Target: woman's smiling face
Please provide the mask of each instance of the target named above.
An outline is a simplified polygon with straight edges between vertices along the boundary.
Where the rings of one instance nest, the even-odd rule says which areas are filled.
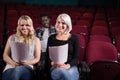
[[[61,33],[65,33],[65,32],[67,29],[67,25],[61,17],[59,18],[58,18],[56,22],[55,27],[58,33],[60,32]]]
[[[19,26],[21,27],[19,27],[21,32],[24,36],[27,36],[29,33],[30,29],[30,25],[27,20],[21,19],[20,24]]]

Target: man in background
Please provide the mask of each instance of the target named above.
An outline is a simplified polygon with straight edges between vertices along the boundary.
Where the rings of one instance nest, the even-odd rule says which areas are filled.
[[[50,16],[45,13],[41,13],[43,14],[40,14],[40,21],[42,25],[43,26],[39,26],[36,30],[36,36],[39,37],[39,38],[41,42],[42,52],[41,50],[42,54],[41,52],[41,57],[40,61],[37,66],[37,69],[39,70],[37,70],[39,74],[38,73],[38,77],[40,75],[43,75],[43,78],[42,76],[41,76],[44,80],[45,78],[43,74],[45,73],[45,68],[44,70],[45,66],[45,57],[47,45],[48,37],[51,35],[56,33],[55,27],[50,24],[50,20],[51,20]]]

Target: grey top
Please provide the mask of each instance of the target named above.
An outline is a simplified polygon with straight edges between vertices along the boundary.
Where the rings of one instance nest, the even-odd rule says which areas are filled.
[[[34,57],[34,49],[35,41],[35,37],[34,39],[31,46],[30,45],[29,52],[29,60],[33,59]],[[16,35],[15,33],[13,36],[13,40],[12,41],[19,42],[20,42],[17,36]],[[2,71],[4,71],[10,68],[15,68],[13,66],[7,63],[7,64],[4,70]],[[33,68],[33,65],[28,65],[32,68]],[[11,48],[11,40],[9,43]],[[11,54],[12,56],[12,53]]]
[[[29,46],[29,51],[28,51],[29,53],[28,54],[29,54],[28,57],[29,59],[26,60],[30,60],[34,58],[34,44],[35,44],[35,41],[33,40],[32,45],[31,46]],[[11,44],[12,41],[15,41],[15,42],[20,42],[18,38],[16,35],[13,35],[13,40],[10,42],[10,47],[13,46]],[[14,57],[14,55],[12,55],[13,57],[12,58]],[[12,53],[11,53],[12,54]]]

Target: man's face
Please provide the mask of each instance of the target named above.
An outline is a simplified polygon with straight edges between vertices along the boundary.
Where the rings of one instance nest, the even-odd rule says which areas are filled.
[[[48,16],[45,16],[41,17],[41,22],[43,26],[48,27],[49,27],[50,23],[50,18],[46,17]]]

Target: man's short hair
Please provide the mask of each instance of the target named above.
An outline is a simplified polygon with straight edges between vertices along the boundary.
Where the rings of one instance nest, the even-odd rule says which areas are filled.
[[[46,13],[41,13],[40,16],[40,21],[42,17],[47,16],[48,18],[52,18]]]

